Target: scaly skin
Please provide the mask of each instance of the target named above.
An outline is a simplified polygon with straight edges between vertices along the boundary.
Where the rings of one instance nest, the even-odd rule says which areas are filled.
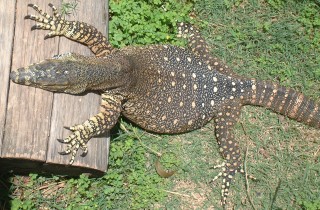
[[[111,129],[116,123],[121,114],[143,128],[152,132],[173,134],[187,132],[201,127],[213,119],[215,123],[215,132],[221,154],[226,161],[221,165],[222,171],[214,180],[221,176],[223,180],[222,189],[222,204],[225,205],[231,182],[236,173],[241,171],[241,155],[239,146],[234,136],[233,129],[238,120],[242,106],[247,105],[256,105],[265,107],[296,120],[320,129],[320,114],[319,105],[302,94],[274,83],[248,78],[239,77],[231,69],[209,54],[209,50],[206,43],[201,37],[198,31],[188,24],[179,24],[180,35],[188,36],[189,44],[188,49],[167,45],[159,45],[140,47],[126,47],[119,50],[114,49],[94,27],[77,21],[67,21],[61,18],[52,5],[54,17],[44,13],[35,5],[29,5],[39,12],[40,17],[32,15],[25,17],[38,22],[32,29],[46,29],[51,30],[48,36],[60,35],[87,45],[97,57],[88,57],[71,53],[55,57],[11,72],[10,77],[13,82],[20,84],[41,88],[49,91],[76,94],[89,90],[103,90],[100,113],[94,116],[83,123],[69,128],[74,133],[59,141],[68,144],[67,150],[60,154],[72,154],[70,164],[73,163],[76,152],[81,148],[85,155],[87,151],[86,144],[92,137]]]

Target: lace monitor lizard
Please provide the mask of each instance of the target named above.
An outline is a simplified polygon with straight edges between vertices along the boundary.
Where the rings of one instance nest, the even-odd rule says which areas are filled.
[[[239,146],[233,134],[233,128],[239,117],[242,106],[247,105],[256,105],[265,107],[296,120],[320,129],[320,112],[319,105],[302,94],[278,84],[251,78],[244,78],[237,75],[227,66],[223,65],[218,59],[210,55],[208,47],[198,31],[189,24],[178,24],[180,36],[188,37],[188,47],[184,48],[170,45],[157,45],[138,47],[129,46],[121,49],[114,49],[103,35],[94,27],[82,22],[74,21],[68,21],[61,17],[53,5],[49,4],[53,11],[52,16],[44,12],[36,5],[30,4],[29,6],[38,12],[41,16],[27,15],[26,19],[36,20],[36,24],[31,29],[45,29],[51,31],[44,37],[63,36],[88,46],[95,55],[88,57],[73,53],[63,54],[11,72],[10,77],[13,82],[44,89],[50,91],[78,94],[88,90],[102,90],[101,112],[82,123],[69,128],[73,133],[64,139],[59,139],[60,142],[68,144],[67,149],[60,154],[71,154],[71,165],[79,148],[83,150],[83,156],[88,152],[86,145],[90,138],[111,129],[117,122],[118,118],[122,115],[141,127],[151,132],[171,134],[183,133],[200,128],[211,120],[215,121],[215,133],[221,154],[226,161],[221,165],[222,170],[217,177],[222,176],[222,204],[225,205],[231,182],[236,173],[241,171],[241,156]]]

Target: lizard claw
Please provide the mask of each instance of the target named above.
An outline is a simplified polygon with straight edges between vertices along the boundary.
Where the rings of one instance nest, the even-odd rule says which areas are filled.
[[[31,19],[31,15],[27,15],[23,18],[26,19]]]
[[[64,151],[60,152],[57,152],[61,155],[66,155],[70,154],[70,152]]]
[[[57,141],[61,143],[65,143],[66,142],[62,139],[57,139]]]
[[[31,28],[31,31],[39,29],[44,29],[45,27],[45,25],[44,25],[40,23],[40,24],[33,25]]]
[[[37,25],[35,25],[31,27],[31,31],[36,30],[37,29]]]
[[[68,130],[73,132],[77,130],[79,130],[79,131],[84,129],[84,127],[80,124],[76,124],[78,125],[70,126],[64,126],[63,128],[67,129]]]
[[[75,130],[71,129],[71,127],[65,126],[62,127],[70,131],[74,131]]]
[[[83,152],[83,153],[79,156],[84,157],[86,156],[88,152],[87,148],[85,148]],[[82,147],[82,149],[83,149],[83,148]]]
[[[56,139],[61,143],[67,144],[67,148],[64,152],[59,152],[59,154],[64,155],[71,154],[70,164],[72,164],[73,163],[77,152],[78,152],[79,148],[83,151],[81,155],[79,155],[83,157],[86,156],[88,152],[87,143],[92,136],[94,134],[87,133],[89,132],[88,128],[84,125],[77,125],[69,127],[65,126],[64,127],[64,128],[69,130],[73,132],[73,133],[64,139]]]
[[[52,37],[50,34],[46,34],[48,35],[45,35],[44,40],[48,39]]]

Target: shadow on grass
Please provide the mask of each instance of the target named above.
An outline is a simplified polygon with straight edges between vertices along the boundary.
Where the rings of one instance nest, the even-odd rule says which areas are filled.
[[[11,200],[9,196],[10,191],[12,183],[11,185],[10,180],[10,175],[6,173],[4,174],[0,174],[0,210],[5,210],[10,209],[10,202]]]

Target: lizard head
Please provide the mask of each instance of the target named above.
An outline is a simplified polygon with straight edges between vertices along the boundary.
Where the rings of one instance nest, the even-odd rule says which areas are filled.
[[[10,73],[10,78],[13,82],[24,85],[35,87],[54,92],[62,92],[74,94],[81,93],[85,91],[87,85],[83,78],[84,76],[83,74],[86,70],[84,65],[81,65],[81,61],[86,57],[84,56],[72,53],[66,53],[68,54],[59,55],[52,57],[54,58],[44,60],[38,63],[33,64],[29,66],[15,70]]]

